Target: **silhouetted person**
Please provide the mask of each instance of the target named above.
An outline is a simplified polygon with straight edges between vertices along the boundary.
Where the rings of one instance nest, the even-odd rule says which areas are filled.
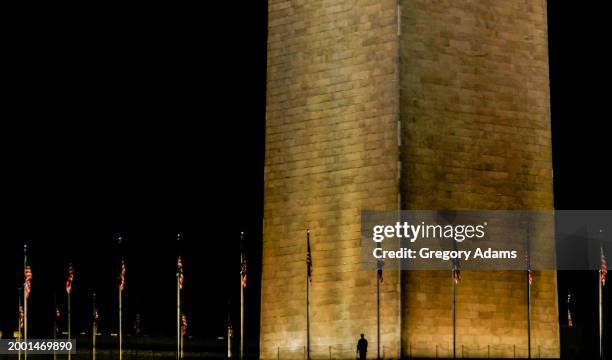
[[[361,334],[361,338],[358,340],[357,347],[357,353],[359,357],[360,360],[365,360],[366,358],[368,343],[366,339],[364,338],[364,334]]]

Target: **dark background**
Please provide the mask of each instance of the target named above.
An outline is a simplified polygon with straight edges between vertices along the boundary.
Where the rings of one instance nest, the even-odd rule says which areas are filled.
[[[610,161],[609,130],[609,91],[603,90],[610,81],[609,55],[603,52],[602,44],[607,42],[609,34],[605,13],[609,13],[609,6],[577,6],[566,1],[548,0],[551,103],[555,208],[564,210],[571,209],[610,209],[610,178],[606,169]],[[571,293],[572,299],[570,306],[573,322],[582,334],[578,336],[575,331],[567,336],[562,332],[562,345],[578,343],[581,358],[597,358],[599,354],[597,273],[593,271],[558,271],[559,313],[560,323],[567,326],[567,295]],[[609,355],[612,329],[612,318],[610,314],[610,279],[604,290],[605,335],[607,339],[606,349]],[[611,260],[608,254],[608,265]]]
[[[127,333],[131,333],[137,311],[140,315],[143,334],[174,336],[176,329],[176,233],[182,231],[185,275],[184,302],[191,336],[215,339],[225,335],[229,301],[235,330],[239,328],[240,232],[245,231],[250,263],[246,318],[249,343],[256,343],[259,324],[259,279],[262,215],[267,7],[265,2],[207,2],[206,6],[185,8],[122,7],[117,9],[41,10],[28,9],[10,14],[16,18],[3,37],[3,104],[0,136],[1,160],[0,275],[0,329],[8,336],[17,325],[17,289],[23,281],[23,242],[30,244],[29,258],[33,271],[33,290],[30,298],[29,337],[51,337],[53,328],[54,296],[65,314],[65,287],[67,262],[74,262],[75,278],[72,305],[73,332],[90,331],[91,291],[97,291],[102,333],[117,332],[117,278],[119,271],[119,253],[124,253],[127,264],[127,285],[124,303]],[[114,240],[120,233],[127,239],[121,251]]]
[[[251,347],[257,346],[259,322],[259,276],[261,248],[265,97],[266,26],[267,6],[264,1],[207,2],[205,6],[180,8],[124,7],[117,9],[31,9],[3,12],[10,20],[3,34],[2,111],[0,138],[2,188],[0,192],[0,275],[0,329],[7,335],[16,327],[17,289],[22,280],[22,243],[31,244],[30,258],[34,276],[30,310],[31,337],[49,337],[52,331],[54,292],[59,306],[65,307],[65,267],[72,260],[76,270],[73,298],[73,326],[76,333],[90,328],[91,291],[97,291],[103,333],[115,331],[119,253],[124,253],[128,266],[125,308],[128,333],[132,330],[136,312],[140,313],[143,334],[173,336],[175,329],[175,300],[176,232],[184,233],[183,249],[186,280],[184,298],[191,336],[210,339],[225,335],[229,307],[235,329],[239,319],[239,232],[245,230],[250,272],[247,294],[247,336]],[[599,87],[609,82],[605,9],[579,7],[575,3],[552,0],[548,4],[555,195],[556,209],[608,209],[609,151],[607,131],[609,92]],[[574,321],[584,329],[585,351],[596,350],[596,274],[589,272],[559,272],[560,322],[567,323],[566,293],[572,292]],[[121,250],[113,240],[119,233],[127,238]]]

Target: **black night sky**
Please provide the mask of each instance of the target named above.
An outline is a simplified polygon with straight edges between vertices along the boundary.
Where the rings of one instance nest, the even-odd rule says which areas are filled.
[[[211,339],[225,335],[229,304],[235,328],[239,319],[239,232],[245,230],[250,263],[247,299],[247,336],[251,347],[258,345],[259,273],[261,251],[266,59],[266,5],[264,1],[231,2],[221,1],[198,7],[91,9],[72,15],[59,10],[57,15],[31,9],[16,11],[3,37],[3,118],[0,134],[2,189],[0,193],[0,235],[2,239],[0,254],[0,331],[11,334],[17,322],[17,290],[23,278],[22,243],[31,245],[30,258],[34,276],[30,310],[30,330],[33,337],[51,336],[55,292],[58,305],[65,307],[65,267],[72,260],[76,270],[73,298],[73,326],[78,332],[90,329],[91,292],[96,289],[104,334],[116,330],[117,279],[120,253],[124,253],[128,268],[125,306],[127,326],[130,330],[137,312],[141,314],[143,334],[173,336],[175,329],[175,302],[176,232],[184,233],[185,303],[192,336]],[[609,91],[600,90],[600,84],[609,84],[609,58],[605,53],[607,12],[565,1],[548,0],[555,195],[556,209],[609,209],[609,178],[603,169],[610,163],[606,126]],[[596,290],[583,284],[596,274],[579,272],[559,274],[559,299],[564,299],[568,291],[576,295],[576,323],[595,330]],[[121,250],[113,240],[119,233],[128,238]],[[560,301],[561,324],[565,324],[565,304]]]

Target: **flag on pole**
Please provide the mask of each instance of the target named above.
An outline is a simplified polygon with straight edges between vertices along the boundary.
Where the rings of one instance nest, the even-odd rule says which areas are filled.
[[[100,320],[100,316],[99,311],[96,305],[94,303],[94,311],[93,324],[96,330],[95,330],[97,333],[97,328],[99,324]],[[94,332],[93,336],[95,337],[96,335]]]
[[[187,329],[187,319],[185,315],[186,314],[182,314],[181,319],[181,334],[183,337],[186,333]]]
[[[240,236],[241,244],[240,242],[241,250],[241,266],[240,270],[241,278],[241,282],[242,288],[246,288],[247,286],[247,260],[245,244],[244,239],[244,232],[241,232],[241,238]]]
[[[605,285],[608,270],[607,269],[607,264],[603,249],[603,245],[600,246],[601,256],[601,270],[600,268],[601,284],[604,285]]]
[[[570,306],[571,294],[568,294],[567,301],[567,310],[568,326],[572,327],[573,325],[573,321],[572,319]]]
[[[183,290],[182,289],[184,284],[184,276],[182,260],[181,256],[178,256],[177,265],[177,274],[179,285],[179,289]]]
[[[377,277],[379,282],[382,283],[384,282],[383,274],[383,270],[385,262],[384,259],[378,259],[377,262]],[[377,243],[377,248],[381,249],[381,243]]]
[[[20,305],[19,308],[19,328],[22,329],[24,328],[24,310],[22,305]]]
[[[531,267],[530,246],[530,233],[529,226],[527,226],[526,245],[525,243],[526,251],[525,256],[528,275],[528,284],[531,286],[535,278],[533,271]]]
[[[385,263],[384,259],[378,259],[377,262],[377,268],[378,278],[381,284],[382,283],[384,282],[383,273],[383,268]]]
[[[70,295],[72,290],[72,283],[74,279],[74,270],[71,262],[68,267],[68,275],[66,283],[66,291],[68,295]]]
[[[458,284],[460,282],[461,278],[460,271],[460,267],[458,262],[456,258],[455,261],[453,263],[453,280],[455,284]]]
[[[32,286],[31,288],[32,272],[31,267],[28,265],[26,265],[25,270],[25,287],[26,299],[29,298],[31,292]]]
[[[125,282],[126,266],[124,261],[122,259],[121,265],[120,284],[120,290],[122,293],[125,288]]]
[[[312,281],[313,264],[311,251],[310,240],[310,232],[311,231],[307,230],[307,255],[306,259],[307,267],[307,276],[309,281]]]
[[[181,291],[184,285],[184,279],[183,266],[182,259],[180,255],[182,233],[177,233],[177,245],[178,251],[176,276],[177,286],[176,293],[177,291],[176,318],[177,346],[176,359],[182,359],[182,354],[181,317]]]
[[[93,318],[92,327],[93,325],[92,334],[92,360],[96,360],[96,337],[98,332],[98,328],[99,316],[97,307],[96,302],[96,295],[94,291],[93,296]]]
[[[242,257],[241,272],[240,270],[241,275],[241,279],[242,287],[245,288],[247,287],[247,263],[246,256],[243,251]]]

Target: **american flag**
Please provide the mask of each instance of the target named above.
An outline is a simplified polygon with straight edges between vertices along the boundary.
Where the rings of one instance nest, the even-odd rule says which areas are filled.
[[[311,231],[307,230],[307,255],[306,259],[307,267],[307,276],[309,281],[312,281],[313,264],[312,259],[310,243],[310,232]]]
[[[72,287],[72,283],[74,279],[74,270],[72,264],[69,264],[68,269],[68,275],[66,283],[66,291],[69,296],[71,293]]]
[[[241,244],[241,266],[240,270],[241,278],[241,284],[243,288],[247,288],[247,261],[245,248],[244,237],[244,232],[241,232],[241,238],[240,236]]]
[[[573,326],[573,322],[571,314],[570,304],[571,298],[571,294],[568,294],[567,301],[567,310],[568,326]]]
[[[377,262],[377,268],[378,278],[381,284],[382,283],[384,282],[383,274],[383,270],[384,264],[385,264],[384,259],[378,259]]]
[[[601,267],[600,271],[601,277],[601,281],[602,285],[605,285],[608,269],[607,271],[607,264],[603,249],[603,246],[600,246],[601,256]]]
[[[526,246],[527,250],[525,254],[525,259],[527,268],[528,280],[528,284],[531,285],[532,285],[533,282],[535,277],[534,276],[533,270],[531,268],[531,261],[529,247],[529,242],[527,242]]]
[[[186,333],[187,329],[187,319],[185,315],[183,314],[181,317],[181,333],[183,337]]]
[[[243,288],[246,288],[247,286],[247,265],[246,256],[244,255],[242,256],[241,271],[240,270],[241,278],[241,283]]]
[[[99,315],[99,313],[97,307],[94,311],[94,322],[97,324],[98,323],[100,318]]]
[[[184,284],[184,277],[182,260],[181,256],[178,256],[177,265],[177,274],[179,285],[179,289],[183,290],[182,289]]]
[[[22,305],[20,305],[19,308],[19,325],[20,329],[23,329],[24,327],[24,310]]]
[[[457,284],[459,283],[461,279],[459,263],[455,259],[453,266],[453,272],[452,270],[453,280],[456,285]]]
[[[121,292],[124,290],[125,286],[125,282],[126,266],[124,261],[122,259],[121,265],[120,284],[120,290]]]
[[[25,268],[25,287],[26,299],[28,298],[31,292],[32,286],[31,288],[32,271],[30,266],[28,264]]]

